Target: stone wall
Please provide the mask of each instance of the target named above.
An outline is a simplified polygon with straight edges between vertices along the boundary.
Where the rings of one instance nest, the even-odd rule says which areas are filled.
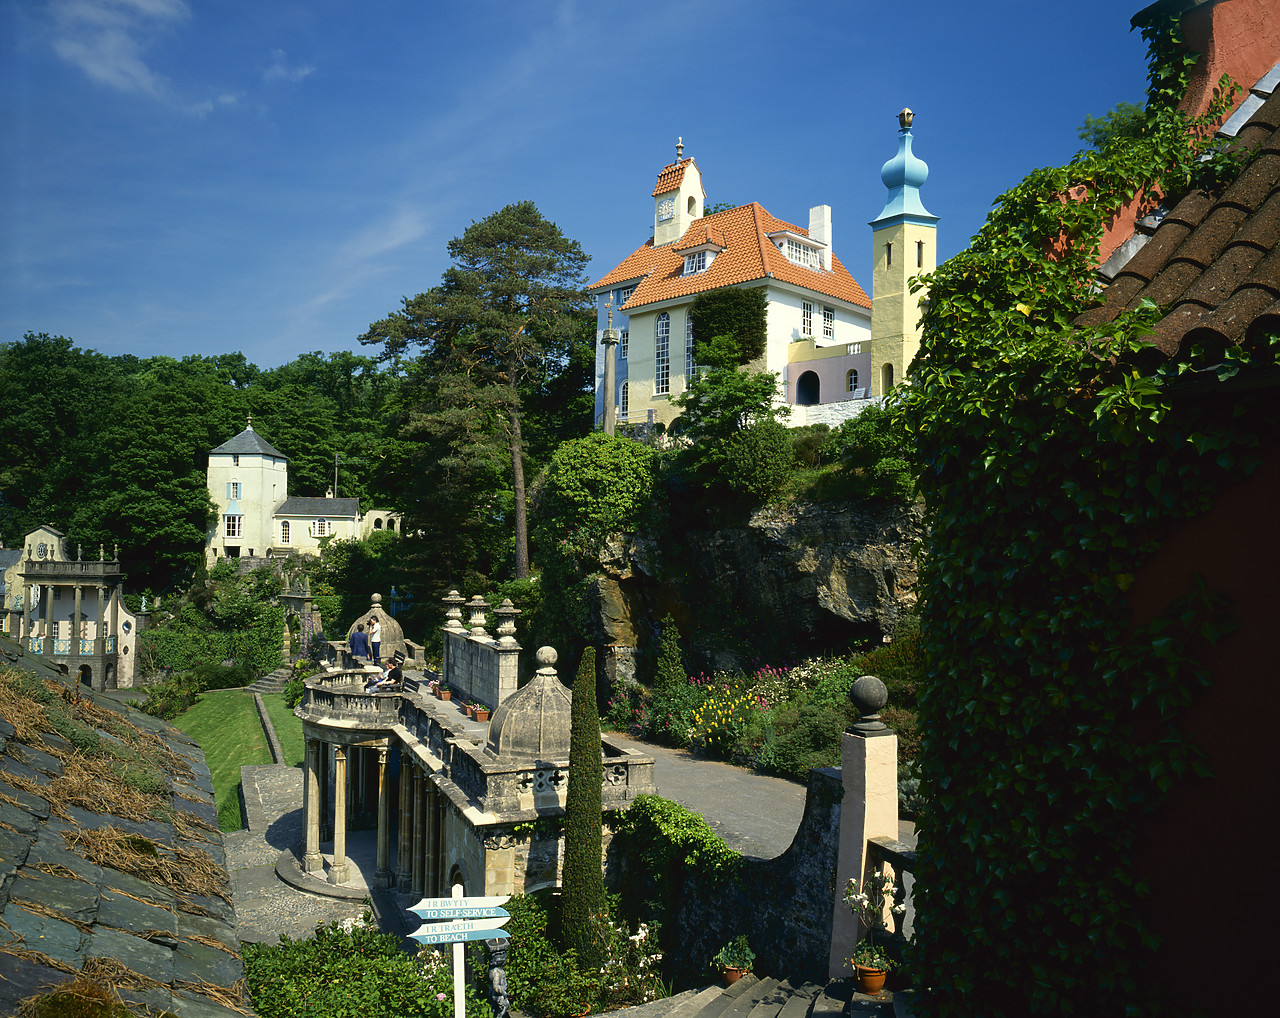
[[[842,796],[841,772],[837,767],[811,770],[803,818],[788,850],[772,860],[745,859],[737,879],[713,886],[701,886],[693,877],[670,874],[670,879],[684,879],[674,896],[676,913],[667,917],[663,938],[669,953],[669,975],[678,986],[705,985],[711,960],[723,945],[744,932],[756,954],[755,973],[783,978],[826,982],[831,941]],[[616,879],[621,852],[608,858],[607,875]]]

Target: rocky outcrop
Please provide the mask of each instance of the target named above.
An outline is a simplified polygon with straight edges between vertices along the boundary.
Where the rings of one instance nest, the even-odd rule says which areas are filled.
[[[650,638],[649,626],[670,613],[677,621],[690,649],[710,667],[734,667],[761,653],[776,661],[846,647],[851,639],[877,639],[892,634],[900,617],[916,607],[917,549],[924,532],[922,508],[839,503],[758,510],[743,527],[685,532],[669,547],[631,535],[615,535],[605,542],[591,587],[588,642],[607,648],[642,648]],[[629,655],[613,653],[615,674],[626,674]]]

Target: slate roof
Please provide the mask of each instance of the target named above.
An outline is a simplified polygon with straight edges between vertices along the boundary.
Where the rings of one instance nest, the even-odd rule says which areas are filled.
[[[632,294],[619,310],[630,312],[652,303],[743,283],[776,279],[868,309],[872,306],[869,297],[839,260],[832,256],[832,270],[815,269],[793,263],[768,239],[768,234],[785,230],[806,238],[809,231],[774,217],[758,203],[753,203],[711,214],[696,220],[676,243],[655,248],[652,238],[588,288],[592,292],[639,279]],[[683,276],[684,259],[680,252],[710,240],[723,248],[704,272]]]
[[[250,426],[240,433],[211,451],[211,454],[251,454],[271,456],[288,460],[286,456],[264,439]]]
[[[169,724],[120,705],[84,687],[67,686],[64,676],[0,637],[0,897],[0,1014],[16,1014],[19,1000],[89,973],[114,986],[127,1003],[196,1018],[236,1015],[226,1002],[246,1003],[237,986],[244,973],[231,902],[209,771],[198,745]],[[117,793],[124,787],[93,743],[110,745],[117,756],[133,755],[137,769],[162,778],[163,792],[135,793],[130,807]],[[96,837],[118,845],[125,838],[142,852],[104,851],[89,840]]]
[[[330,517],[357,517],[359,513],[359,498],[353,498],[290,497],[275,512],[275,516]]]
[[[1167,310],[1150,342],[1167,356],[1174,356],[1184,344],[1211,343],[1234,345],[1251,342],[1259,333],[1280,330],[1280,93],[1275,90],[1280,70],[1280,63],[1253,87],[1241,109],[1226,122],[1219,133],[1235,139],[1233,146],[1255,153],[1237,179],[1217,198],[1201,190],[1192,191],[1168,211],[1139,224],[1142,234],[1123,249],[1128,256],[1121,264],[1104,264],[1102,273],[1113,277],[1101,295],[1101,305],[1079,315],[1075,323],[1084,327],[1106,324],[1146,299]]]

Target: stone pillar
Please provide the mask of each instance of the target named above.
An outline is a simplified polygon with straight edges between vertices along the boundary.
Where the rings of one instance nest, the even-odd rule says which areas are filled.
[[[615,364],[616,348],[620,338],[619,332],[612,327],[612,308],[608,313],[608,324],[602,335],[602,341],[605,348],[603,422],[603,429],[606,434],[611,436],[615,434],[616,424],[616,369]]]
[[[399,750],[400,760],[398,822],[398,837],[396,859],[396,887],[398,891],[409,892],[412,882],[411,862],[413,837],[413,795],[411,769],[416,769],[406,748],[402,745]]]
[[[853,974],[849,959],[855,949],[860,933],[856,919],[843,899],[846,884],[853,878],[860,886],[865,877],[868,839],[878,837],[898,838],[897,757],[897,737],[880,721],[878,713],[888,700],[886,686],[875,676],[862,676],[854,683],[850,697],[862,717],[844,734],[842,766],[844,794],[841,804],[839,844],[833,912],[832,941],[829,959],[829,978],[840,978]]]
[[[347,788],[347,748],[339,744],[335,749],[335,784],[334,799],[335,811],[333,849],[333,863],[328,878],[329,883],[344,884],[349,878],[349,864],[345,856]]]
[[[318,748],[319,792],[319,805],[318,812],[320,827],[320,842],[331,841],[333,835],[331,819],[330,766],[330,749],[329,744],[321,741]]]
[[[379,747],[378,752],[378,791],[376,853],[376,869],[374,877],[374,887],[385,888],[392,886],[392,874],[390,868],[389,813],[389,787],[387,771],[387,747]]]
[[[97,585],[97,619],[95,631],[94,655],[101,658],[105,653],[105,631],[106,609],[105,586]]]
[[[78,659],[81,653],[80,634],[79,626],[82,613],[82,605],[83,589],[80,584],[75,584],[74,589],[72,620],[72,642],[70,646],[72,659]]]
[[[414,826],[412,860],[411,896],[419,899],[424,896],[425,829],[424,816],[424,776],[420,768],[415,766],[413,773],[413,804]]]
[[[20,635],[25,642],[24,646],[30,649],[29,639],[31,635],[32,619],[31,605],[33,585],[27,582],[24,587],[22,629]]]
[[[442,896],[441,857],[440,847],[442,838],[440,791],[428,778],[426,801],[426,846],[424,854],[425,873],[424,894],[428,896]]]
[[[323,744],[318,740],[310,738],[305,740],[304,763],[304,805],[305,827],[305,851],[302,868],[308,873],[323,872],[323,858],[319,850],[320,840],[320,757]]]

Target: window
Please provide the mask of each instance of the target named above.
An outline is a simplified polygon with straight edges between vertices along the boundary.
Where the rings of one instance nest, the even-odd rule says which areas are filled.
[[[923,268],[924,264],[924,241],[917,241],[917,268]]]
[[[621,289],[616,292],[615,307],[621,307],[629,299],[634,290],[634,286],[627,288]]]
[[[885,363],[882,368],[882,389],[884,394],[888,394],[893,387],[894,383],[894,371],[892,363]]]
[[[819,250],[787,237],[781,249],[788,260],[796,264],[812,268],[819,268],[821,264]]]
[[[686,387],[692,379],[694,372],[694,344],[692,315],[686,311],[685,373]]]
[[[323,537],[328,535],[331,531],[330,522],[323,518],[313,520],[312,527],[312,536],[317,537]]]
[[[620,392],[618,406],[618,413],[619,419],[624,420],[627,418],[629,405],[629,382],[623,381],[620,387]]]
[[[242,536],[242,526],[243,516],[238,514],[227,514],[223,516],[224,522],[224,531],[225,537],[232,538],[238,538]]]
[[[664,312],[658,316],[656,325],[655,363],[654,394],[660,395],[669,393],[669,378],[670,370],[669,359],[670,315]]]
[[[627,359],[628,355],[629,337],[629,333],[627,329],[623,329],[620,333],[618,348],[618,357],[621,359]]]
[[[707,268],[707,251],[699,251],[685,256],[685,261],[683,274],[688,275],[700,273]]]
[[[847,372],[846,381],[846,391],[851,393],[856,391],[858,387],[858,373],[856,369],[851,369]]]
[[[811,302],[805,301],[802,304],[802,327],[801,331],[804,336],[813,336],[813,306]]]
[[[232,458],[233,460],[233,466],[240,466],[240,461],[239,463],[240,458],[238,454],[233,454]]]
[[[291,542],[291,526],[289,521],[281,521],[281,544],[285,546],[289,545]]]
[[[241,486],[239,481],[231,481],[228,485],[228,498],[231,500],[238,500],[241,496]]]
[[[887,241],[885,245],[886,253],[886,267],[892,267],[892,243]]]
[[[833,308],[824,306],[822,310],[823,318],[823,335],[824,339],[830,339],[834,338],[835,313]]]

